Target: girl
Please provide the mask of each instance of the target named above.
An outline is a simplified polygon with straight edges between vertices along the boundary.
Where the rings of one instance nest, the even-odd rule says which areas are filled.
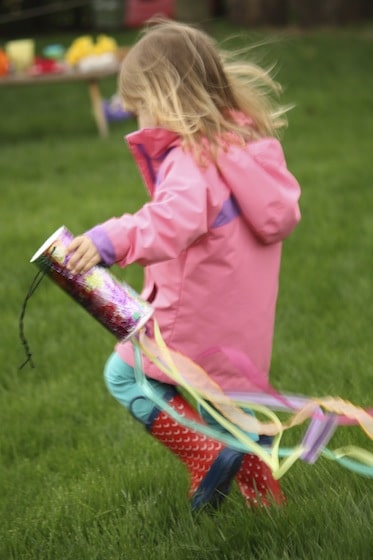
[[[285,108],[278,107],[270,94],[277,92],[278,86],[263,69],[247,62],[239,63],[227,60],[210,37],[195,28],[172,21],[160,21],[147,29],[123,61],[119,81],[120,92],[125,105],[137,115],[139,130],[126,137],[151,198],[138,212],[110,219],[75,239],[69,246],[71,271],[82,274],[98,263],[109,266],[116,263],[123,267],[135,262],[145,267],[144,298],[151,302],[167,346],[201,364],[215,382],[225,391],[251,390],[250,370],[237,371],[223,352],[207,352],[222,345],[242,354],[268,380],[279,275],[282,240],[290,234],[300,219],[298,201],[300,190],[297,182],[287,169],[276,133],[285,123]],[[271,499],[281,504],[283,495],[267,466],[251,454],[244,455],[177,423],[145,397],[134,378],[132,343],[118,343],[105,368],[106,383],[113,396],[147,427],[151,434],[172,450],[189,468],[191,480],[190,494],[193,510],[208,504],[216,507],[228,491],[235,477],[248,505],[267,505]],[[155,391],[184,417],[204,422],[177,391],[168,377],[145,358],[143,368]],[[147,324],[147,335],[152,335],[152,321]]]

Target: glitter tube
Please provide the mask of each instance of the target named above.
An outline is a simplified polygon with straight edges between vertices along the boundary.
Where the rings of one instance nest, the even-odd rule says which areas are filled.
[[[153,308],[145,301],[126,283],[115,279],[108,270],[100,266],[95,266],[87,272],[82,274],[74,274],[67,267],[70,257],[66,250],[74,237],[65,226],[61,226],[55,233],[51,235],[32,257],[30,261],[35,264],[49,276],[60,288],[66,292],[90,314],[117,338],[122,341],[129,339],[139,331],[153,314]]]

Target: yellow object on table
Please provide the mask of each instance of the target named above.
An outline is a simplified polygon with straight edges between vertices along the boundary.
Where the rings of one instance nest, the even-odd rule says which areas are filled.
[[[34,40],[30,39],[22,39],[18,40],[13,40],[6,43],[5,48],[6,53],[14,70],[18,73],[27,71],[32,65],[34,61],[35,51],[35,45]]]

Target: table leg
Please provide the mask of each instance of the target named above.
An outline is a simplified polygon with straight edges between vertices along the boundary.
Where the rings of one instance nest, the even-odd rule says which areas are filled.
[[[88,84],[92,107],[93,114],[101,137],[107,137],[109,132],[108,127],[107,121],[105,116],[102,104],[102,100],[97,80],[89,80]]]

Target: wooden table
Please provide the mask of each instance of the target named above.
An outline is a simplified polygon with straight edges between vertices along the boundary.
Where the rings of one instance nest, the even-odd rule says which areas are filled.
[[[108,134],[108,124],[105,116],[99,84],[101,80],[117,75],[120,67],[120,62],[95,71],[86,71],[70,70],[58,73],[47,73],[36,76],[32,76],[25,74],[15,74],[4,77],[0,77],[0,86],[22,86],[59,83],[78,82],[86,82],[88,86],[92,109],[93,114],[100,136],[105,138]]]

